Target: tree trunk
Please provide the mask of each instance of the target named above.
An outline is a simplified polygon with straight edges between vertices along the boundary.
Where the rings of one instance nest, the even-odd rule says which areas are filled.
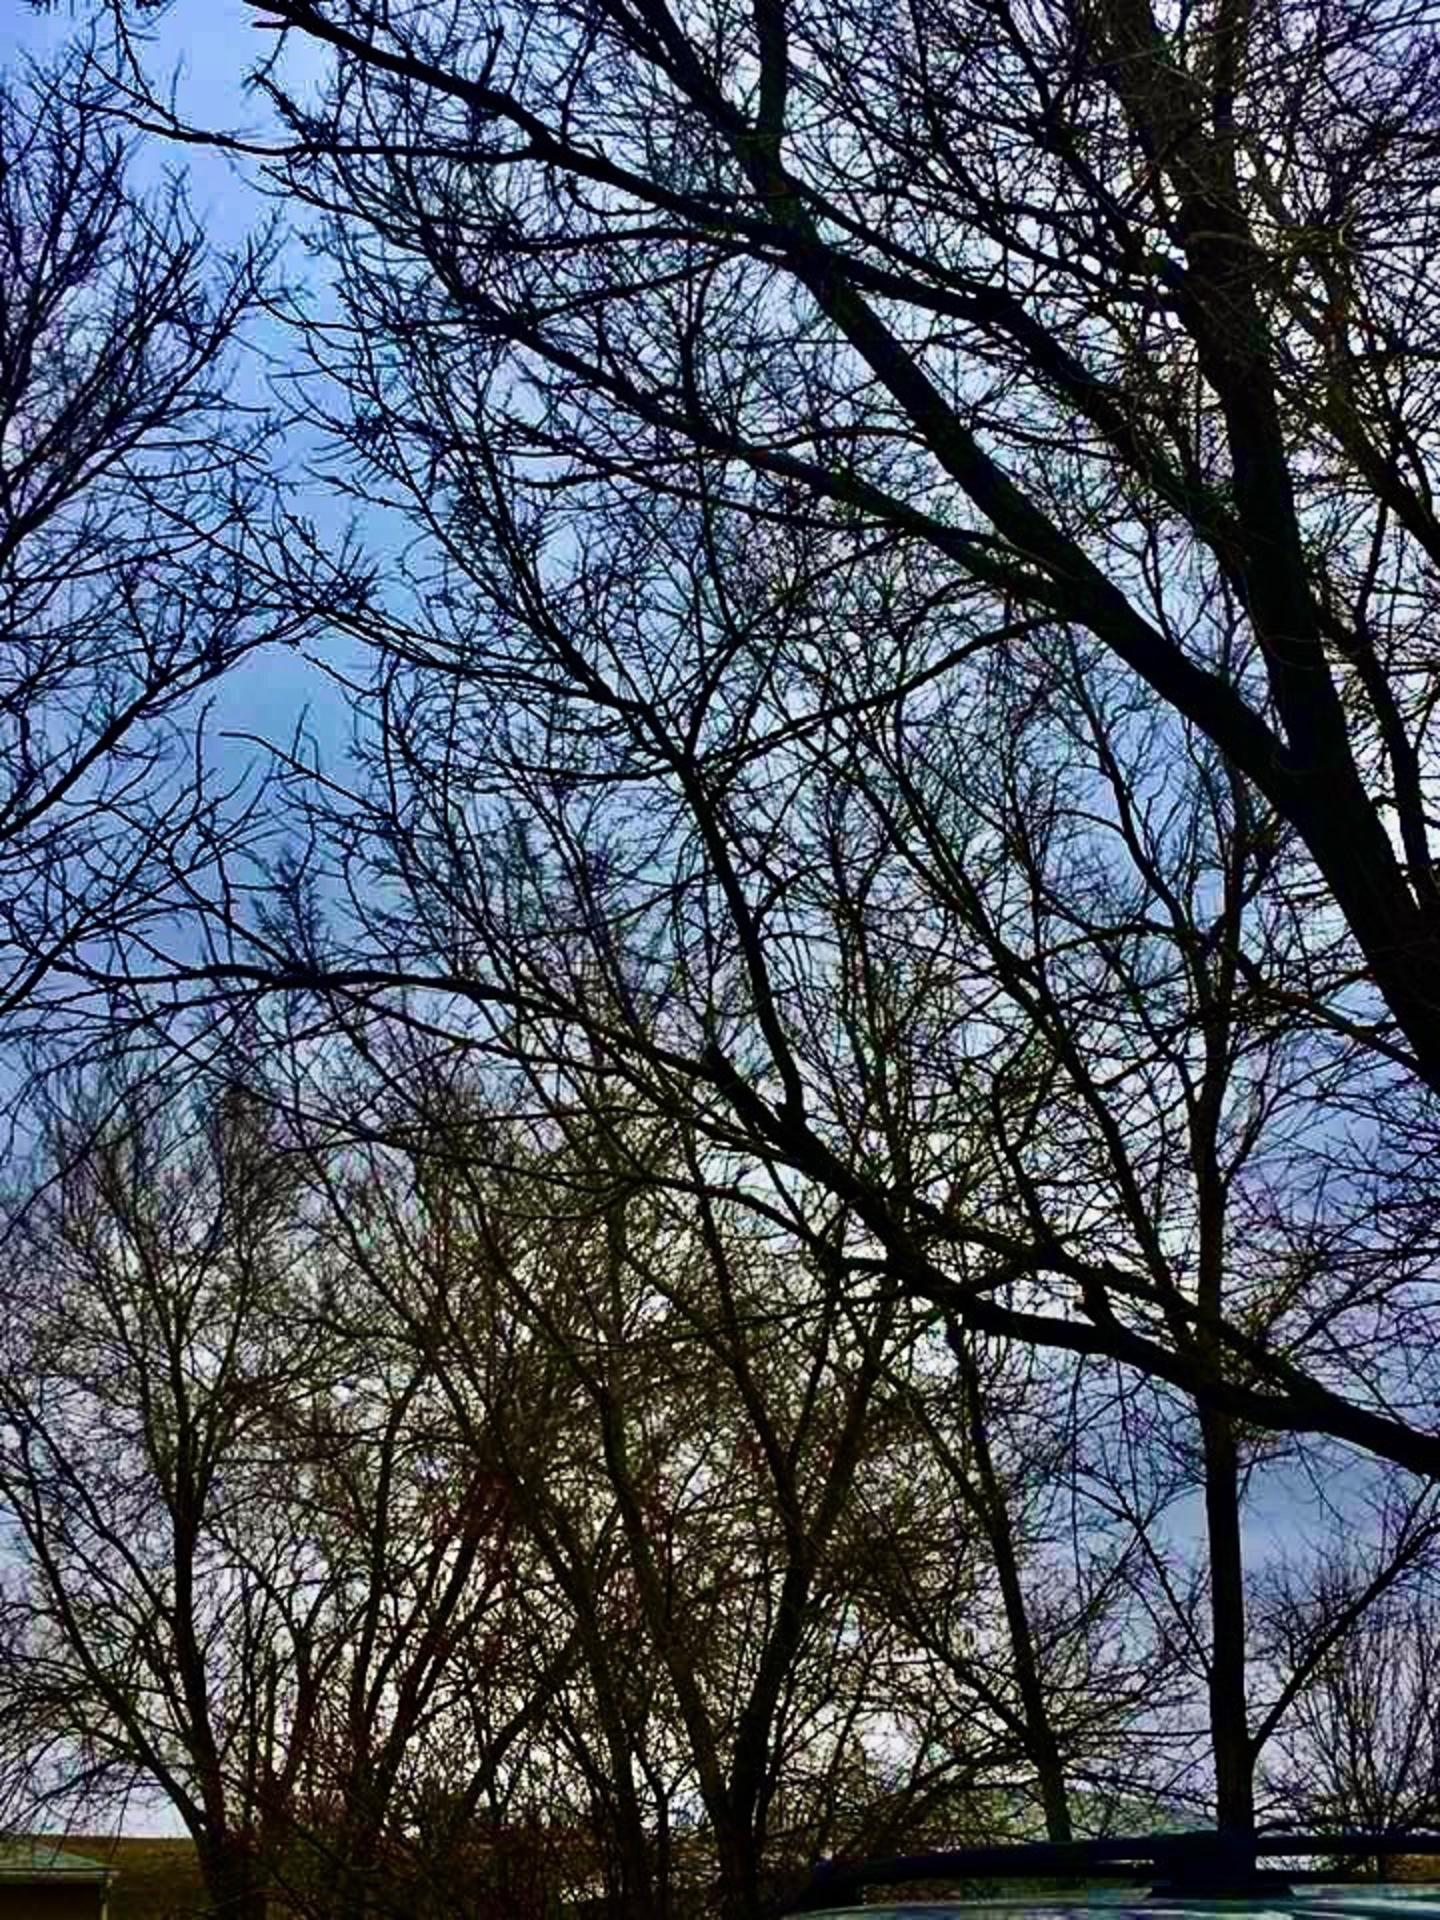
[[[1211,1572],[1210,1586],[1212,1646],[1209,1676],[1209,1708],[1215,1764],[1217,1822],[1222,1829],[1254,1831],[1253,1754],[1249,1732],[1246,1693],[1246,1633],[1240,1517],[1239,1460],[1232,1420],[1227,1415],[1202,1407],[1200,1417],[1204,1459],[1205,1501]]]
[[[334,1864],[336,1883],[334,1905],[335,1920],[364,1920],[371,1911],[377,1848],[374,1836],[361,1836],[352,1830],[341,1835],[341,1856]]]
[[[756,1920],[760,1904],[758,1851],[754,1831],[747,1822],[738,1821],[715,1833],[720,1877],[719,1920]]]
[[[1025,1723],[1028,1754],[1035,1773],[1048,1840],[1068,1843],[1073,1837],[1063,1759],[1046,1701],[1019,1570],[1013,1532],[1003,1502],[993,1517],[990,1544],[999,1577],[1016,1678]],[[982,1474],[989,1479],[988,1452]]]
[[[1034,1769],[1048,1840],[1067,1843],[1074,1837],[1063,1760],[1045,1693],[1019,1567],[1019,1556],[1004,1490],[995,1469],[982,1398],[982,1385],[971,1349],[956,1329],[952,1338],[947,1331],[948,1342],[959,1364],[966,1401],[969,1433],[981,1495],[981,1512],[1000,1584],[1023,1719],[1028,1756]]]
[[[250,1841],[234,1836],[224,1836],[198,1848],[199,1862],[207,1896],[211,1920],[267,1920],[268,1905],[263,1874]]]

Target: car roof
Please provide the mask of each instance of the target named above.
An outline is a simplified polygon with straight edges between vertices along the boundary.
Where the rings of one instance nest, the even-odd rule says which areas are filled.
[[[1147,1895],[1134,1889],[1098,1889],[1091,1893],[1059,1896],[991,1896],[979,1899],[882,1902],[811,1910],[805,1920],[948,1920],[1006,1920],[1023,1915],[1025,1920],[1092,1920],[1101,1910],[1114,1920],[1250,1920],[1272,1915],[1277,1920],[1440,1920],[1440,1885],[1401,1883],[1391,1884],[1312,1886],[1300,1893],[1229,1899]]]
[[[941,1920],[949,1913],[975,1920],[1023,1913],[1037,1920],[1068,1920],[1101,1910],[1142,1920],[1144,1916],[1293,1916],[1309,1920],[1440,1920],[1440,1882],[1428,1878],[1440,1854],[1440,1833],[1433,1828],[1340,1829],[1321,1834],[1284,1829],[1183,1829],[1081,1840],[990,1843],[886,1857],[822,1857],[814,1861],[808,1880],[777,1905],[776,1916],[868,1916],[868,1920]],[[1374,1880],[1357,1868],[1401,1861],[1428,1877]],[[913,1890],[925,1883],[972,1889],[948,1900],[913,1896]],[[1014,1883],[1014,1894],[986,1891],[997,1884]]]

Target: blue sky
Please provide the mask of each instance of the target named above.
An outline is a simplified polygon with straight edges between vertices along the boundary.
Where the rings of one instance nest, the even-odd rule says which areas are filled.
[[[254,62],[274,49],[274,37],[256,29],[257,10],[240,0],[175,0],[149,23],[148,75],[162,93],[173,83],[179,112],[196,127],[264,134],[270,125],[264,99],[245,90],[245,75]],[[288,745],[300,715],[307,710],[326,761],[333,769],[349,739],[349,718],[331,683],[307,658],[289,649],[277,649],[249,661],[223,685],[206,724],[213,737],[232,729]],[[234,249],[274,211],[257,187],[252,166],[214,150],[146,138],[132,163],[131,180],[137,186],[159,185],[168,172],[184,177],[192,207],[218,250]],[[0,8],[0,69],[12,73],[29,55],[43,60],[83,31],[92,11],[80,0],[61,0],[42,15],[20,0]],[[285,80],[301,90],[321,77],[320,57],[299,45],[285,55]],[[307,488],[303,508],[323,531],[338,532],[346,517],[319,486]],[[283,357],[287,348],[279,327],[267,327],[252,339],[268,356]],[[264,378],[261,357],[255,352],[236,368],[237,382]],[[231,771],[236,754],[253,755],[253,749],[216,748],[219,764]],[[285,264],[294,273],[308,267],[294,248]]]
[[[173,81],[178,109],[193,125],[222,131],[264,134],[271,126],[264,100],[246,90],[245,78],[252,65],[275,47],[275,36],[255,26],[264,13],[242,0],[173,0],[146,21],[147,67],[151,81],[164,93]],[[167,166],[187,175],[194,205],[219,245],[232,244],[264,216],[265,206],[243,164],[219,153],[196,146],[168,147],[157,141],[141,159],[138,177]],[[27,55],[41,57],[61,49],[98,17],[103,38],[105,8],[82,0],[58,0],[41,14],[24,0],[11,0],[0,12],[0,66],[10,69]],[[281,70],[287,83],[302,91],[322,77],[324,60],[314,43],[292,39],[287,45]]]

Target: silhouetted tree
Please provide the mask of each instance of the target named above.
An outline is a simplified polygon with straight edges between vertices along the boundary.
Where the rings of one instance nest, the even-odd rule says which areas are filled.
[[[235,395],[241,340],[262,303],[275,248],[265,238],[223,255],[209,247],[177,184],[146,196],[127,185],[128,154],[91,52],[81,45],[49,67],[33,66],[0,76],[0,1016],[32,1014],[43,999],[47,1037],[90,962],[155,924],[166,899],[184,898],[215,822],[216,801],[197,779],[190,722],[206,687],[265,642],[298,639],[314,622],[262,556],[261,538],[276,520],[268,415]],[[221,830],[226,845],[245,834],[244,809]]]
[[[302,416],[333,434],[337,483],[405,510],[417,537],[390,565],[384,606],[337,614],[375,653],[351,785],[283,762],[308,838],[267,913],[247,920],[234,887],[210,901],[215,958],[161,957],[135,985],[309,996],[316,1018],[364,1051],[385,1017],[484,1058],[491,1088],[577,1151],[620,1090],[633,1123],[686,1141],[683,1172],[661,1176],[608,1135],[585,1163],[601,1200],[617,1176],[725,1196],[780,1231],[847,1302],[874,1286],[953,1316],[959,1331],[1119,1365],[1165,1390],[1157,1434],[1191,1452],[1211,1549],[1206,1673],[1220,1818],[1242,1828],[1254,1817],[1241,1512],[1247,1472],[1298,1435],[1321,1434],[1430,1478],[1440,1471],[1433,1322],[1440,952],[1435,826],[1433,162],[1440,94],[1430,25],[1402,6],[1217,0],[1176,13],[1139,0],[940,0],[910,9],[786,0],[676,12],[662,0],[476,0],[409,7],[274,0],[267,22],[332,62],[313,99],[261,78],[284,132],[266,155],[276,189],[320,216],[340,311],[306,322]]]

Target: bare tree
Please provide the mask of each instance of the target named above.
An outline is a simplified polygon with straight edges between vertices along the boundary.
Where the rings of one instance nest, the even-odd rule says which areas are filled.
[[[1228,890],[1219,917],[1187,907],[1157,940],[1136,925],[1133,991],[1155,990],[1151,952],[1178,955],[1196,1034],[1226,993],[1308,1037],[1321,1077],[1374,1134],[1371,1158],[1432,1130],[1429,1003],[1419,986],[1432,906],[1420,764],[1423,664],[1424,549],[1410,452],[1376,465],[1375,433],[1419,448],[1427,383],[1393,390],[1390,359],[1429,351],[1387,269],[1359,285],[1351,256],[1281,242],[1331,173],[1383,236],[1408,202],[1377,202],[1346,170],[1373,133],[1394,181],[1422,162],[1396,116],[1428,112],[1418,71],[1342,140],[1321,98],[1338,59],[1378,68],[1392,25],[1363,13],[1331,44],[1300,11],[1275,20],[1316,50],[1299,105],[1251,42],[1245,111],[1286,156],[1286,187],[1238,174],[1230,134],[1189,132],[1183,156],[1160,129],[1209,88],[1205,32],[1172,47],[1132,9],[1050,10],[1036,29],[968,5],[925,12],[888,41],[877,79],[865,10],[797,9],[690,32],[662,7],[601,6],[587,28],[537,0],[519,37],[484,10],[412,9],[403,22],[296,3],[275,16],[335,56],[334,87],[318,106],[272,94],[294,137],[272,160],[285,191],[329,214],[347,319],[314,332],[313,412],[340,441],[343,484],[406,503],[424,537],[395,568],[386,612],[348,623],[379,650],[362,732],[375,784],[294,784],[315,830],[311,884],[290,886],[301,917],[223,926],[245,950],[188,978],[330,991],[337,1011],[387,994],[438,995],[443,1019],[564,1075],[643,1075],[658,1110],[686,1109],[719,1147],[770,1157],[859,1215],[905,1283],[977,1329],[1118,1360],[1169,1382],[1201,1408],[1217,1490],[1236,1473],[1226,1421],[1328,1433],[1428,1472],[1440,1442],[1376,1383],[1309,1361],[1246,1321],[1206,1242],[1203,1283],[1170,1289],[1143,1185],[1125,1201],[1128,1248],[1092,1255],[1072,1205],[1064,1229],[946,1206],[953,1180],[916,1181],[881,1110],[883,1023],[938,989],[962,1032],[967,966],[1006,882],[1005,823],[963,806],[964,781],[1051,676],[1074,681],[1099,785],[1143,827],[1160,767],[1188,762],[1230,823],[1199,884]],[[1313,339],[1327,312],[1365,313],[1386,371],[1362,358],[1371,425],[1341,431]],[[1188,1095],[1196,1155],[1228,1099],[1229,1045],[1216,1029]],[[912,913],[934,923],[878,1005],[876,951]],[[1090,1107],[1104,1068],[1080,1031],[1048,1062]],[[1106,816],[1089,854],[1078,796],[1065,810],[1066,860],[1099,859],[1117,824]],[[1288,965],[1257,957],[1240,923],[1286,928]],[[1034,239],[1030,156],[1038,188],[1067,244]],[[850,991],[877,1069],[859,1084]],[[956,1129],[931,1073],[927,1124]],[[1098,993],[1108,964],[1095,927],[1085,941]],[[1413,844],[1402,861],[1386,838],[1391,810]],[[1011,133],[973,148],[990,108]],[[1035,1282],[1022,1305],[999,1285],[1015,1273]],[[781,128],[804,94],[804,134]]]
[[[593,1825],[613,1852],[615,1897],[626,1910],[670,1911],[713,1876],[726,1911],[753,1914],[765,1890],[800,1872],[828,1835],[850,1843],[901,1823],[925,1792],[973,1774],[972,1741],[912,1769],[862,1766],[869,1794],[851,1776],[856,1752],[875,1753],[895,1714],[883,1696],[881,1630],[861,1621],[857,1494],[879,1440],[870,1419],[884,1368],[911,1339],[904,1303],[884,1287],[868,1302],[836,1292],[821,1254],[806,1262],[754,1226],[718,1188],[693,1201],[695,1175],[678,1144],[625,1124],[617,1108],[573,1114],[570,1139],[543,1147],[518,1114],[502,1118],[433,1085],[428,1116],[413,1106],[423,1069],[396,1075],[399,1099],[387,1128],[395,1143],[358,1160],[331,1200],[346,1259],[426,1355],[476,1467],[500,1476],[542,1570],[532,1632],[575,1650],[571,1674],[538,1726],[594,1787]],[[839,1259],[846,1222],[838,1212],[822,1236]],[[413,1187],[393,1161],[400,1144],[416,1165]],[[547,1618],[558,1600],[565,1627]]]
[[[781,5],[684,24],[661,4],[604,6],[582,20],[536,0],[523,36],[482,5],[388,16],[286,0],[269,21],[332,52],[336,85],[318,109],[271,94],[292,124],[288,187],[352,223],[355,276],[394,265],[395,308],[369,273],[363,288],[372,343],[415,295],[441,330],[434,350],[456,368],[513,365],[554,404],[546,424],[502,382],[484,403],[499,448],[562,463],[578,485],[612,475],[670,488],[700,453],[722,498],[753,508],[768,480],[927,548],[959,588],[1092,633],[1123,667],[1206,736],[1294,830],[1345,919],[1388,1010],[1422,1081],[1440,1078],[1423,981],[1432,898],[1422,739],[1429,708],[1411,703],[1387,649],[1423,644],[1411,615],[1430,559],[1424,464],[1431,386],[1412,269],[1393,266],[1387,244],[1419,220],[1404,184],[1423,175],[1434,87],[1426,61],[1395,59],[1412,23],[1368,7],[1334,24],[1322,6],[1188,20],[1171,36],[1147,7],[926,8],[880,39],[868,11]],[[1202,590],[1239,606],[1257,644],[1239,663],[1145,574],[1143,543],[1184,556]],[[392,422],[457,481],[469,457],[459,397]],[[1403,853],[1384,826],[1393,806]]]
[[[1262,1765],[1269,1793],[1291,1820],[1321,1828],[1348,1823],[1373,1830],[1433,1827],[1440,1812],[1440,1726],[1437,1722],[1437,1661],[1440,1657],[1433,1527],[1416,1514],[1397,1520],[1393,1505],[1374,1548],[1358,1547],[1348,1525],[1343,1537],[1322,1544],[1316,1563],[1293,1565],[1277,1573],[1267,1597],[1283,1685],[1278,1694],[1274,1744]]]
[[[266,77],[288,135],[266,154],[277,188],[327,218],[345,318],[309,331],[311,416],[335,433],[342,483],[405,505],[420,537],[392,567],[386,604],[341,620],[377,649],[354,791],[289,762],[314,858],[286,869],[283,906],[248,924],[228,893],[212,910],[225,955],[192,967],[164,958],[136,986],[303,991],[361,1045],[381,1010],[482,1053],[499,1088],[563,1133],[622,1089],[641,1126],[684,1139],[692,1201],[714,1189],[785,1234],[847,1303],[877,1284],[953,1316],[964,1335],[1052,1348],[1163,1384],[1162,1434],[1190,1453],[1210,1545],[1203,1661],[1221,1821],[1252,1824],[1254,1760],[1242,1519],[1247,1482],[1298,1435],[1322,1434],[1428,1477],[1439,1470],[1433,1308],[1440,900],[1434,863],[1434,377],[1431,156],[1440,92],[1422,18],[1376,5],[1214,4],[1171,17],[1137,0],[1030,6],[951,0],[906,11],[784,0],[676,14],[661,0],[373,7],[276,0],[270,20],[334,61],[322,98],[298,101]],[[639,1542],[631,1498],[615,1487],[622,1537]]]
[[[980,1346],[951,1323],[938,1354],[930,1341],[916,1347],[888,1400],[876,1451],[884,1473],[866,1501],[862,1525],[871,1542],[865,1600],[884,1623],[885,1685],[916,1746],[932,1754],[950,1748],[970,1772],[970,1789],[1008,1807],[1013,1830],[1025,1833],[1036,1819],[1051,1840],[1105,1825],[1105,1810],[1118,1796],[1164,1777],[1153,1749],[1177,1676],[1133,1595],[1139,1542],[1128,1525],[1078,1502],[1068,1419],[1078,1383],[1049,1356]],[[1087,1397],[1087,1418],[1097,1418],[1094,1395]]]
[[[177,184],[146,197],[127,186],[128,153],[91,51],[80,45],[49,69],[32,66],[0,80],[0,789],[0,1014],[32,1011],[50,983],[63,996],[83,963],[156,922],[164,900],[190,885],[220,798],[197,788],[189,721],[216,678],[267,642],[298,639],[313,624],[262,557],[262,537],[277,520],[271,425],[257,379],[250,404],[237,397],[241,344],[264,296],[275,244],[265,237],[225,256],[209,247]],[[245,832],[243,809],[223,830],[227,845]]]
[[[0,1375],[0,1507],[7,1543],[4,1779],[10,1808],[109,1804],[141,1785],[166,1796],[193,1835],[208,1889],[222,1912],[264,1913],[263,1845],[299,1762],[316,1674],[309,1638],[316,1583],[306,1546],[274,1511],[280,1474],[261,1438],[277,1407],[317,1371],[299,1365],[285,1309],[292,1282],[283,1232],[291,1198],[240,1091],[187,1138],[176,1115],[159,1121],[133,1091],[108,1113],[92,1104],[54,1127],[44,1183],[9,1232],[4,1253],[8,1310]]]
[[[505,1611],[519,1602],[510,1528],[485,1471],[447,1445],[429,1368],[374,1317],[358,1328],[343,1315],[344,1279],[319,1263],[299,1171],[254,1089],[237,1083],[198,1111],[135,1085],[56,1121],[40,1185],[16,1215],[5,1244],[7,1319],[0,1362],[0,1509],[8,1564],[0,1618],[5,1647],[1,1757],[7,1816],[119,1804],[136,1786],[167,1799],[190,1833],[217,1913],[262,1916],[272,1894],[327,1920],[354,1920],[394,1888],[393,1842],[461,1753],[483,1784],[555,1687]],[[485,1709],[497,1705],[509,1716],[485,1741]]]

